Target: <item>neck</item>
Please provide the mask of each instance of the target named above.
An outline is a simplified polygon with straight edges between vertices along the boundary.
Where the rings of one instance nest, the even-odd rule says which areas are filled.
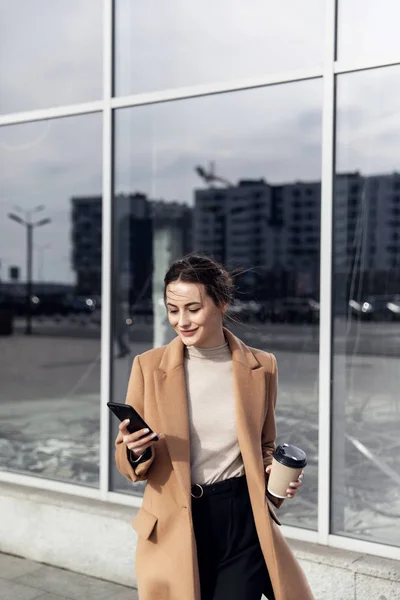
[[[225,344],[226,342],[223,330],[221,329],[218,333],[202,343],[198,344],[195,345],[196,348],[203,348],[201,349],[213,348],[221,346]]]

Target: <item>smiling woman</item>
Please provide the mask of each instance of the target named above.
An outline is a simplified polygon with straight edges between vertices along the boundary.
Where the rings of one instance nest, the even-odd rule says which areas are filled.
[[[276,439],[275,410],[277,390],[276,358],[271,354],[248,347],[223,326],[223,318],[233,294],[233,283],[227,271],[212,258],[192,254],[173,263],[164,278],[164,294],[169,320],[177,336],[171,343],[137,356],[134,361],[126,399],[151,425],[158,435],[148,439],[148,429],[133,433],[128,430],[129,420],[121,423],[116,442],[116,463],[120,473],[130,481],[148,481],[141,509],[133,524],[140,537],[136,553],[136,570],[140,597],[149,600],[170,589],[168,597],[177,600],[244,600],[259,600],[263,593],[270,600],[312,600],[313,596],[300,567],[278,529],[279,522],[270,502],[278,509],[285,498],[294,498],[302,484],[302,475],[290,483],[283,496],[275,497],[267,488]],[[172,565],[181,565],[179,578]]]

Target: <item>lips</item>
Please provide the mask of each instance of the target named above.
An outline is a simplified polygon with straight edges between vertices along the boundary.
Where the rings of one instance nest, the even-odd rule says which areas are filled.
[[[198,329],[199,328],[192,330],[184,330],[186,331],[180,330],[180,334],[186,337],[189,337],[195,333]]]

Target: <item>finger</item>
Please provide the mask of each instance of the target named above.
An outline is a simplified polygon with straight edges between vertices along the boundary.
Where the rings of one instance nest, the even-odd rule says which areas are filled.
[[[127,426],[129,425],[130,421],[129,419],[126,419],[120,423],[119,426],[119,430],[122,434],[123,435],[129,435],[129,430],[128,432]]]
[[[270,474],[272,466],[270,465],[269,464],[266,468],[266,473],[269,474]]]
[[[296,489],[300,488],[303,484],[301,481],[297,481],[295,482],[291,482],[289,485],[290,488],[294,488]]]
[[[154,433],[150,433],[146,438],[145,436],[149,433],[149,429],[145,429],[132,433],[130,432],[129,431],[127,435],[123,436],[123,440],[126,444],[127,443],[137,442],[144,443],[146,442],[153,437]]]
[[[148,436],[140,439],[139,440],[133,439],[132,440],[132,436],[128,436],[123,440],[128,447],[130,449],[134,449],[136,452],[136,448],[140,448],[146,446],[155,442],[158,441],[159,438],[157,433],[153,433]]]
[[[127,447],[135,453],[135,454],[140,455],[148,448],[152,447],[157,440],[154,439],[149,442],[145,444],[138,445],[137,441],[130,444],[127,444]]]

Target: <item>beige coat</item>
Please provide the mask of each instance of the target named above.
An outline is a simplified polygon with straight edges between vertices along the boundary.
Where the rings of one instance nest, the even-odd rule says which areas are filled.
[[[126,448],[119,434],[116,443],[116,461],[119,471],[132,482],[147,480],[142,506],[132,524],[138,535],[136,558],[136,568],[140,600],[200,600],[200,594],[196,547],[191,514],[191,494],[189,423],[183,362],[184,346],[177,337],[167,346],[151,350],[135,358],[129,383],[126,401],[138,410],[154,431],[164,433],[165,437],[155,444],[150,459],[133,469],[127,458]],[[265,496],[265,466],[271,463],[276,434],[274,415],[277,389],[276,359],[271,354],[249,348],[231,333],[224,330],[232,353],[238,439],[244,463],[254,518],[260,542],[277,600],[313,600],[313,595],[301,569],[280,531],[277,519]],[[277,507],[282,501],[270,498]]]

